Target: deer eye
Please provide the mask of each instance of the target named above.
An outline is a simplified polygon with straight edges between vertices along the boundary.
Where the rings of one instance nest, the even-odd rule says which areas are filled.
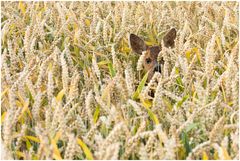
[[[150,64],[151,63],[151,59],[149,58],[147,58],[146,61],[147,64]]]

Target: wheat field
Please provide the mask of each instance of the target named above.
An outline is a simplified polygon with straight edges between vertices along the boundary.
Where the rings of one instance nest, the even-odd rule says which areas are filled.
[[[4,152],[4,159],[67,159],[71,160],[92,159],[130,159],[141,160],[146,159],[157,160],[168,159],[172,160],[179,159],[239,159],[239,57],[239,2],[1,2],[1,148]],[[142,60],[134,53],[129,45],[129,35],[133,33],[144,39],[147,45],[161,45],[163,36],[173,26],[177,31],[177,35],[174,48],[163,47],[158,56],[164,59],[163,73],[155,73],[151,81],[146,82],[147,74],[142,67]]]

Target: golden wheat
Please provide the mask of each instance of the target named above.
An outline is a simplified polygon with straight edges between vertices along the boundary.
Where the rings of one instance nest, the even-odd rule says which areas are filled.
[[[1,147],[4,159],[155,159],[239,159],[239,63],[239,2],[234,2],[1,2],[1,9]],[[144,53],[140,56],[134,53],[129,45],[129,36],[132,32],[144,39],[147,45],[157,45],[162,44],[162,50],[158,56],[158,61],[164,60],[161,74],[156,72],[146,85],[147,75],[143,69]],[[164,34],[172,27],[176,28],[177,32],[175,47],[171,49],[164,47],[162,39]]]

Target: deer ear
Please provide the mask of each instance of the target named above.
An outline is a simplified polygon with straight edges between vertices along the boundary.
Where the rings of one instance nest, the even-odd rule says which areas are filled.
[[[174,41],[176,37],[176,29],[174,28],[172,28],[163,38],[164,43],[165,47],[172,47],[170,48],[174,47],[175,44]]]
[[[147,50],[147,46],[143,40],[134,34],[130,34],[129,41],[130,41],[130,45],[133,51],[139,54],[142,54],[142,52]]]

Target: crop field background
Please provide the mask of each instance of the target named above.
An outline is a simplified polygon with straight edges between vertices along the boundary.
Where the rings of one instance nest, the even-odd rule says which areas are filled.
[[[153,159],[239,159],[239,29],[239,2],[1,2],[1,140],[2,158],[11,159]],[[177,35],[174,48],[163,47],[158,57],[164,59],[163,73],[155,73],[150,82],[146,82],[147,74],[143,70],[141,57],[133,52],[129,44],[129,35],[133,33],[144,39],[147,45],[158,45],[162,43],[163,35],[173,27],[177,29]]]

